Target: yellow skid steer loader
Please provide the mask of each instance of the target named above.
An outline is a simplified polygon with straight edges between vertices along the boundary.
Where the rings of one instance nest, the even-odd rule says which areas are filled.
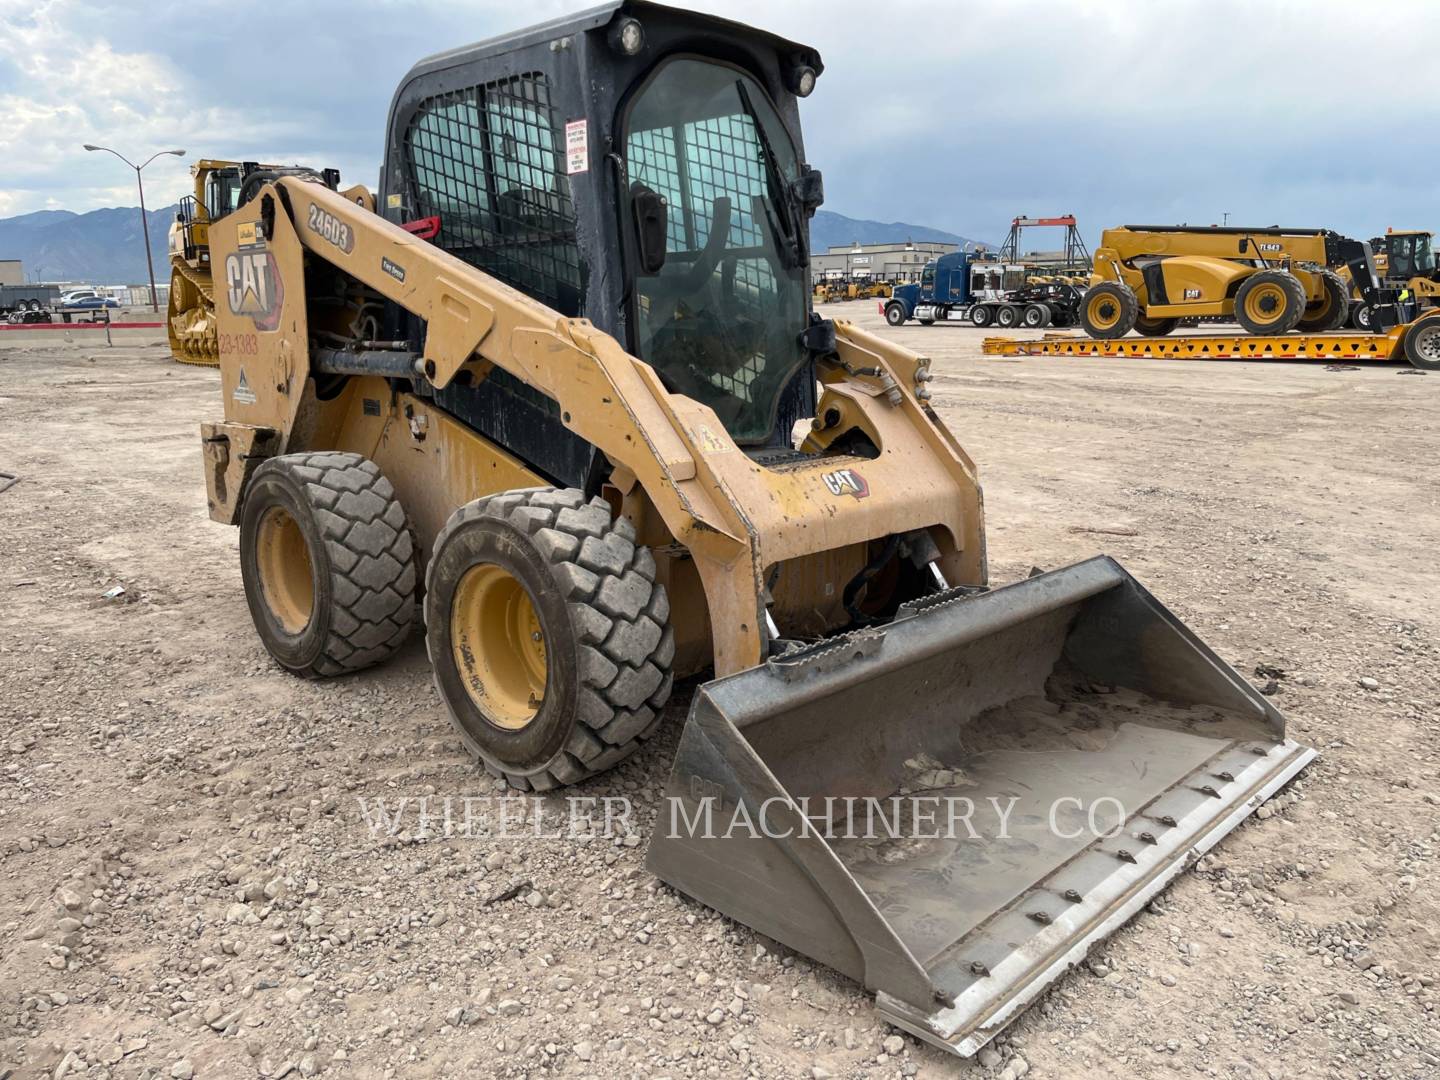
[[[927,359],[809,309],[808,220],[823,198],[819,173],[805,164],[797,106],[823,71],[815,49],[726,21],[644,2],[619,2],[420,62],[395,92],[376,210],[307,176],[278,176],[210,228],[225,417],[201,428],[211,515],[239,527],[243,581],[257,632],[278,663],[308,678],[356,672],[400,650],[421,618],[437,687],[463,739],[489,772],[526,791],[583,781],[635,752],[657,729],[675,677],[714,672],[694,698],[647,859],[650,869],[680,890],[865,984],[892,1022],[960,1055],[974,1053],[1042,989],[1301,768],[1313,753],[1286,739],[1284,718],[1113,561],[1103,557],[993,590],[988,588],[981,493],[973,464],[931,407]]]

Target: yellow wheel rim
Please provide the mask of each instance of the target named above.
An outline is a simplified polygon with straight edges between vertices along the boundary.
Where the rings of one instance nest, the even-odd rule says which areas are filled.
[[[1103,293],[1091,298],[1087,306],[1088,310],[1087,314],[1092,325],[1100,329],[1109,329],[1117,325],[1121,317],[1121,305],[1115,297],[1107,293]]]
[[[295,519],[283,507],[275,506],[266,511],[259,524],[256,543],[256,558],[262,593],[266,603],[275,618],[288,633],[297,634],[304,630],[311,618],[314,605],[314,590],[310,555],[304,535]]]
[[[516,578],[497,565],[483,564],[468,569],[457,584],[451,614],[452,655],[464,686],[473,703],[495,726],[512,731],[520,730],[534,720],[544,699],[548,668],[544,633],[529,593]]]
[[[1244,305],[1247,316],[1256,323],[1269,324],[1280,321],[1286,309],[1288,297],[1284,289],[1279,284],[1265,283],[1254,288],[1247,294]]]

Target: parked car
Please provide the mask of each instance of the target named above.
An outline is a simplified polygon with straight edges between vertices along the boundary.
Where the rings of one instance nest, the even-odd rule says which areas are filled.
[[[121,305],[117,301],[94,290],[75,290],[62,295],[59,306],[60,310],[65,311],[95,310],[105,308],[117,308]]]

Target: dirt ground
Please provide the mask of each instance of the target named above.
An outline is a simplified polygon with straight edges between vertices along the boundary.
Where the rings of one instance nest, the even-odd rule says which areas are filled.
[[[969,327],[885,329],[869,304],[834,309],[934,357],[936,403],[979,465],[985,485],[992,578],[999,583],[1105,551],[1115,556],[1225,658],[1272,690],[1296,737],[1323,752],[1304,775],[1051,991],[976,1062],[960,1062],[883,1025],[858,987],[659,885],[644,869],[644,837],[593,841],[387,838],[368,829],[358,800],[497,793],[462,752],[431,686],[420,642],[384,669],[320,684],[292,679],[267,658],[250,626],[238,569],[236,532],[207,519],[196,425],[221,413],[216,372],[173,364],[158,343],[0,341],[0,469],[20,475],[0,503],[0,1077],[560,1076],[735,1077],[1436,1077],[1440,1072],[1435,976],[1440,966],[1440,899],[1435,862],[1440,791],[1440,495],[1431,470],[1440,456],[1440,379],[1396,366],[985,358]],[[643,831],[664,783],[687,701],[678,694],[663,736],[582,794],[629,796]]]

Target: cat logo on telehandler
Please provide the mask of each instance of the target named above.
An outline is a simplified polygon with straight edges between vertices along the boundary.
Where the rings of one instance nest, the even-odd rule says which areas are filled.
[[[665,797],[676,821],[697,822],[709,806],[770,828],[721,834],[656,827],[646,865],[669,884],[873,989],[886,1019],[945,1049],[971,1055],[1049,984],[1304,766],[1313,753],[1286,738],[1284,717],[1111,558],[1102,557],[990,589],[981,494],[974,464],[931,405],[929,361],[847,322],[814,319],[809,300],[809,219],[823,199],[821,177],[803,158],[798,105],[824,69],[814,48],[700,13],[625,0],[421,62],[393,96],[378,201],[347,199],[317,177],[279,176],[260,185],[232,218],[265,223],[266,259],[243,262],[230,227],[211,236],[227,274],[219,340],[252,342],[243,362],[254,404],[235,402],[239,346],[221,352],[225,418],[202,425],[210,514],[239,527],[242,580],[256,631],[279,664],[305,677],[346,676],[402,650],[420,619],[438,690],[463,741],[487,771],[524,791],[546,791],[595,776],[639,750],[660,728],[675,678],[714,673],[693,694]],[[1003,829],[890,843],[856,836],[848,806],[942,799],[1015,807]],[[558,147],[577,118],[617,165],[571,177]],[[1113,805],[1125,808],[1118,834],[1099,837],[1056,808]],[[268,301],[280,333],[253,332]],[[829,817],[805,828],[806,807]]]

